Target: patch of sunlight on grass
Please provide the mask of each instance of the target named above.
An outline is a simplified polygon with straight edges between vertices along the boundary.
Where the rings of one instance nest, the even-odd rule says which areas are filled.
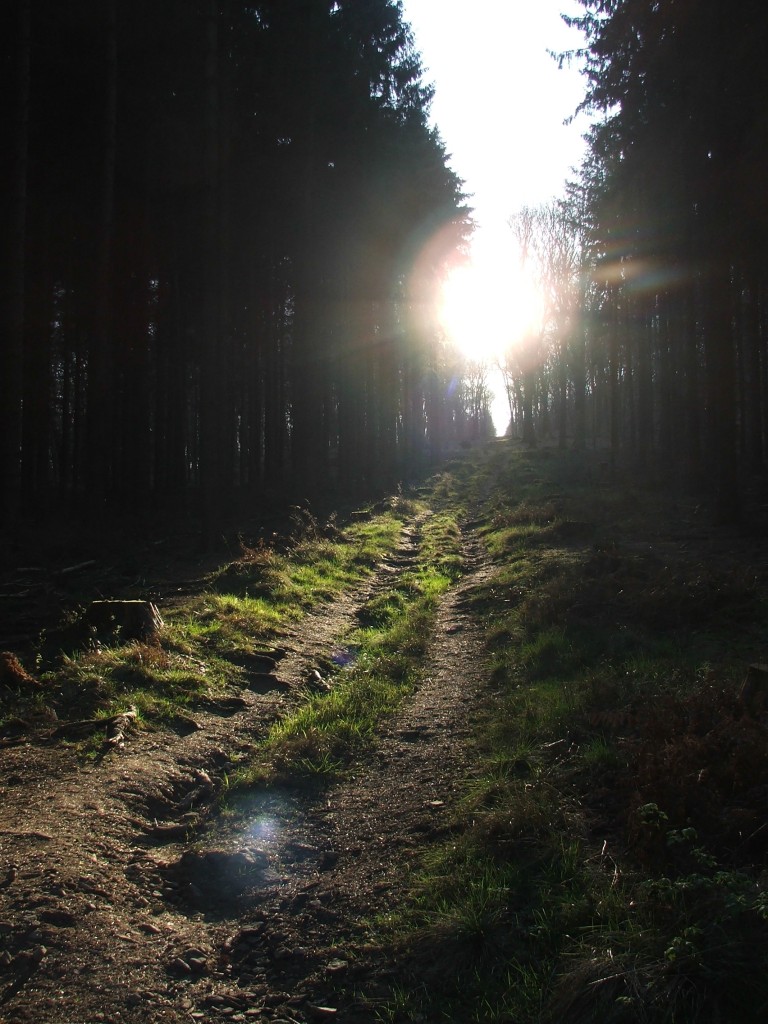
[[[375,594],[359,614],[361,625],[344,639],[356,652],[355,663],[338,674],[329,692],[311,696],[297,711],[274,725],[254,755],[252,763],[242,767],[236,778],[236,788],[252,786],[272,778],[289,778],[295,774],[306,775],[310,765],[322,766],[316,775],[328,775],[328,765],[343,766],[369,741],[379,720],[397,707],[406,693],[410,692],[421,669],[439,597],[450,585],[451,579],[443,570],[445,554],[454,554],[462,539],[455,521],[444,515],[435,525],[430,544],[421,543],[415,569],[402,575],[389,590]],[[441,537],[447,548],[439,547]]]

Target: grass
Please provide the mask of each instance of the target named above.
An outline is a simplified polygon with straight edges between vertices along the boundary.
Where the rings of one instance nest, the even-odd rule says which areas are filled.
[[[695,545],[678,542],[681,511],[673,496],[595,483],[587,461],[543,450],[532,454],[498,444],[474,470],[437,480],[442,500],[472,506],[498,568],[495,579],[473,595],[475,610],[487,623],[493,673],[478,744],[482,759],[456,815],[450,843],[427,852],[409,900],[384,920],[397,962],[408,964],[397,996],[382,1019],[490,1022],[699,1022],[762,1020],[768,1006],[768,980],[760,966],[768,950],[768,884],[763,867],[768,845],[759,796],[768,786],[768,730],[764,721],[744,715],[736,696],[745,665],[761,658],[757,642],[766,603],[753,573],[743,571],[724,546],[722,558],[698,556]]]
[[[342,530],[334,524],[326,528],[304,516],[293,543],[280,547],[242,545],[241,557],[213,572],[204,591],[164,611],[165,627],[152,643],[107,641],[90,636],[86,645],[62,654],[41,677],[45,690],[35,698],[81,717],[107,715],[131,706],[137,710],[141,727],[171,727],[183,715],[246,684],[242,662],[268,650],[282,629],[319,603],[330,600],[364,579],[399,543],[403,523],[419,516],[419,554],[387,590],[379,590],[360,614],[360,626],[345,638],[353,663],[340,671],[331,693],[308,694],[296,712],[276,723],[250,763],[233,776],[231,792],[281,778],[334,778],[370,739],[381,717],[391,712],[414,686],[439,597],[461,571],[460,532],[454,518],[447,513],[429,514],[415,503],[395,497],[384,511],[353,522]]]
[[[323,526],[306,514],[298,519],[294,539],[279,546],[241,544],[241,556],[212,573],[203,592],[163,609],[165,625],[157,638],[148,643],[79,635],[75,616],[62,632],[58,649],[41,645],[38,668],[43,688],[30,696],[9,694],[5,704],[8,718],[28,709],[30,701],[55,709],[60,716],[90,717],[111,714],[132,705],[140,712],[142,725],[171,725],[178,716],[243,685],[243,670],[238,661],[267,649],[280,630],[319,603],[327,601],[363,580],[397,545],[403,524],[418,512],[418,505],[395,497],[382,512],[340,528],[334,522]]]
[[[241,766],[232,781],[232,792],[250,789],[255,786],[310,778],[327,781],[338,776],[361,750],[370,743],[381,719],[392,712],[413,689],[419,675],[439,597],[461,572],[461,535],[455,520],[447,514],[429,516],[421,526],[419,552],[413,568],[401,574],[394,585],[375,594],[359,612],[360,626],[345,638],[347,650],[355,652],[351,661],[341,667],[328,692],[311,695],[297,711],[277,722],[253,753],[248,764]]]
[[[502,442],[447,465],[429,484],[432,515],[401,500],[343,529],[301,517],[292,544],[250,547],[209,578],[206,591],[166,611],[166,627],[157,643],[102,644],[71,651],[45,673],[30,701],[103,714],[133,704],[146,725],[170,724],[183,710],[243,684],[242,658],[268,649],[284,626],[365,578],[396,547],[403,520],[422,512],[418,554],[389,587],[377,590],[361,613],[327,691],[312,693],[274,728],[227,780],[233,803],[248,789],[299,781],[332,784],[371,743],[380,723],[417,684],[438,600],[461,571],[459,517],[473,517],[497,566],[494,578],[471,595],[470,605],[485,624],[492,671],[476,746],[479,760],[456,811],[448,842],[425,849],[417,876],[393,911],[376,924],[401,972],[391,1003],[379,1010],[382,1021],[459,1020],[473,1024],[627,1022],[646,1024],[762,1020],[768,1008],[768,892],[765,796],[768,791],[768,725],[765,712],[749,710],[736,696],[746,665],[764,660],[765,580],[753,565],[754,545],[702,531],[696,507],[630,478],[611,483],[595,470],[599,456],[524,450]]]

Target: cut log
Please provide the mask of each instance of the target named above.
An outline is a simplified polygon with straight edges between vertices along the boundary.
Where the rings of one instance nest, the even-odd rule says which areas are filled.
[[[151,602],[139,600],[98,600],[91,603],[84,613],[83,623],[98,636],[125,639],[150,640],[156,636],[164,624],[156,606]]]

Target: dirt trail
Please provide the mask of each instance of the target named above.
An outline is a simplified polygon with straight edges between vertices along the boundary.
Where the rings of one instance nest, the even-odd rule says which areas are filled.
[[[419,847],[444,834],[446,815],[468,765],[471,722],[483,676],[480,632],[462,605],[463,594],[492,573],[474,540],[467,539],[469,574],[442,600],[420,690],[384,725],[377,748],[341,784],[317,799],[293,790],[255,795],[250,816],[216,820],[201,832],[201,819],[231,765],[230,756],[245,749],[298,700],[310,670],[332,657],[363,603],[416,556],[419,523],[405,527],[398,553],[358,590],[306,617],[284,641],[285,656],[278,666],[279,687],[243,692],[243,706],[195,716],[202,729],[180,736],[143,734],[131,737],[125,750],[87,768],[79,767],[66,750],[32,743],[0,751],[0,1024],[32,1020],[42,1022],[136,1022],[208,1020],[374,1021],[376,1000],[387,995],[387,965],[380,963],[365,922],[397,900]],[[196,825],[194,847],[186,846],[185,829]]]

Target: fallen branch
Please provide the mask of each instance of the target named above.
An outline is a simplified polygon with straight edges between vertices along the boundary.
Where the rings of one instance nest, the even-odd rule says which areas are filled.
[[[124,746],[125,734],[137,716],[135,708],[113,717],[107,729],[107,733],[105,741],[105,745],[121,748]]]
[[[81,738],[103,730],[106,731],[105,744],[111,746],[123,746],[125,737],[125,733],[137,716],[136,708],[132,708],[127,711],[107,717],[82,720],[64,723],[55,729],[50,735],[51,740],[66,737],[76,737]]]
[[[91,559],[63,568],[56,575],[63,576],[78,571],[96,564],[96,559]]]

